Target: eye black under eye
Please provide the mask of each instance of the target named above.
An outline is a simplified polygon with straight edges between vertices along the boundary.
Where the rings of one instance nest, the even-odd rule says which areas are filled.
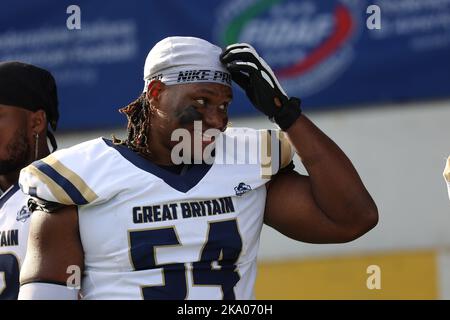
[[[185,124],[189,124],[197,120],[202,120],[202,114],[198,111],[196,110],[195,106],[189,106],[177,114],[180,124],[184,125]]]

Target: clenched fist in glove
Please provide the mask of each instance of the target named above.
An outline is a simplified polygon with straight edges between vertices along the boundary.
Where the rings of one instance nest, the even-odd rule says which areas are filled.
[[[245,43],[229,45],[220,56],[221,62],[225,64],[232,76],[232,78],[239,86],[243,88],[248,97],[255,107],[268,116],[270,119],[278,124],[282,130],[287,130],[296,120],[301,114],[300,99],[293,97],[289,98],[280,85],[273,72],[267,64],[257,53],[253,47]]]

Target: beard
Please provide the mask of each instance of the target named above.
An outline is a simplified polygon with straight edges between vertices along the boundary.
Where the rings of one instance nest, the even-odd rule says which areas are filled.
[[[11,141],[6,147],[8,156],[7,160],[0,160],[0,175],[4,175],[16,172],[23,168],[32,162],[32,159],[30,150],[30,146],[27,141],[26,131],[20,128],[16,133],[16,138]]]

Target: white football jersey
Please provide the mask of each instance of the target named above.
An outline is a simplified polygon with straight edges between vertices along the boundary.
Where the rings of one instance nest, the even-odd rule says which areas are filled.
[[[0,300],[4,300],[17,299],[19,288],[19,272],[25,256],[28,236],[29,221],[30,213],[27,206],[28,196],[22,193],[18,184],[14,184],[0,196]]]
[[[279,130],[258,130],[243,128],[230,128],[216,140],[215,156],[213,164],[196,164],[181,174],[176,174],[152,163],[126,147],[114,145],[111,141],[101,138],[89,141],[67,149],[58,151],[22,170],[20,178],[20,184],[25,193],[48,201],[78,205],[80,234],[85,256],[85,270],[82,282],[82,296],[86,299],[252,299],[256,273],[256,261],[266,199],[266,182],[282,168],[292,161],[293,151],[284,135]]]

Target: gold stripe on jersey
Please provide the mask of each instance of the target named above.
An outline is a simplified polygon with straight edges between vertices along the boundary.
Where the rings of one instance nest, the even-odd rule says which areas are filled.
[[[447,160],[445,169],[444,170],[443,175],[446,181],[449,182],[450,182],[450,155]]]
[[[277,174],[280,169],[286,167],[292,161],[293,149],[291,144],[286,134],[280,130],[262,130],[260,133],[260,149],[261,177],[264,179],[270,179],[273,175]]]
[[[270,130],[260,130],[260,149],[260,155],[261,177],[264,179],[270,179],[272,176],[272,143],[271,134]]]
[[[64,165],[59,161],[52,155],[50,155],[41,160],[50,166],[55,170],[62,176],[71,182],[74,186],[87,201],[89,204],[98,198],[98,196],[86,183],[81,177],[71,170]]]
[[[276,133],[279,135],[280,147],[280,154],[281,152],[280,161],[280,168],[285,168],[292,161],[293,153],[293,149],[288,137],[285,132],[279,131]]]
[[[32,165],[30,165],[24,169],[24,171],[29,173],[34,176],[46,185],[49,189],[54,197],[56,202],[67,205],[71,205],[74,204],[73,201],[63,188],[52,179],[37,168]]]

